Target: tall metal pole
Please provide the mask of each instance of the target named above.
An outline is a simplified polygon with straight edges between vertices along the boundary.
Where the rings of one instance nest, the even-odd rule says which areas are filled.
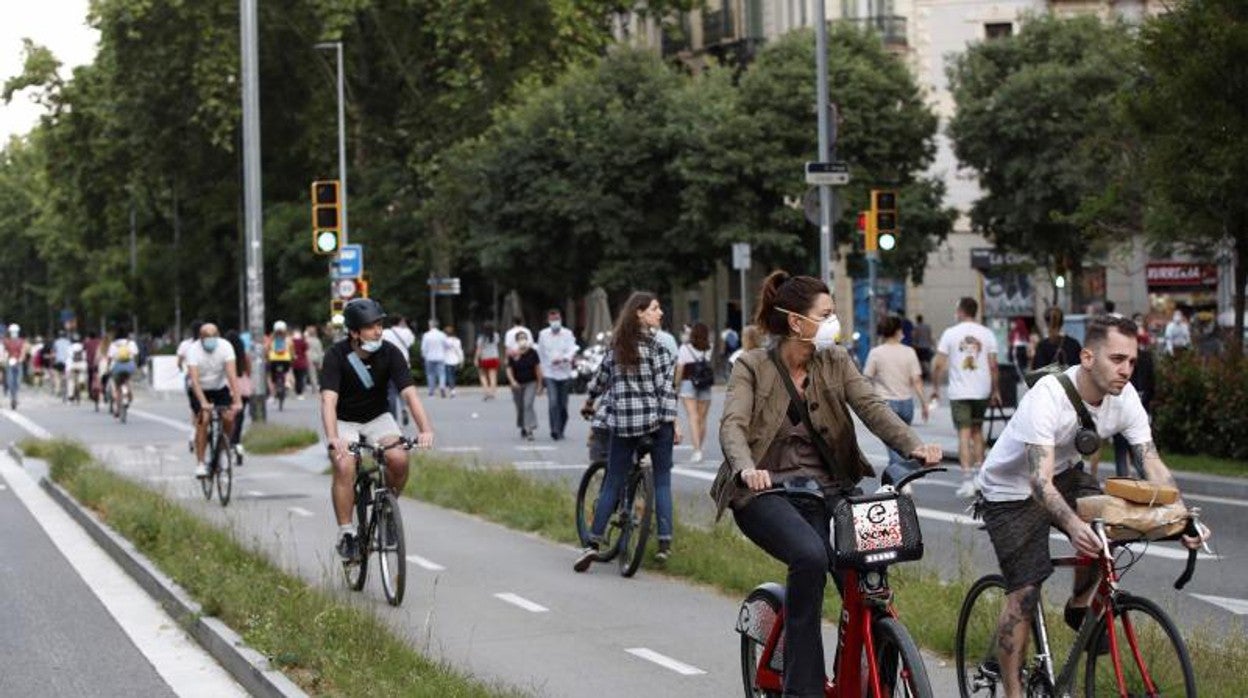
[[[834,144],[835,138],[829,116],[828,72],[827,59],[827,26],[825,0],[815,0],[816,42],[818,145],[819,161],[829,162],[835,157]],[[832,289],[832,280],[830,260],[834,241],[832,235],[834,193],[830,185],[819,185],[820,209],[820,278]]]
[[[876,290],[877,270],[879,255],[878,251],[868,251],[866,255],[868,263],[868,280],[869,284],[867,293],[868,299],[868,325],[863,334],[867,347],[872,347],[876,324]]]
[[[131,284],[132,288],[137,288],[137,214],[133,199],[131,199],[129,214],[130,230],[130,260]],[[134,300],[131,304],[131,325],[130,329],[136,339],[138,336],[138,326],[137,311]]]
[[[750,324],[748,309],[748,300],[746,288],[746,271],[744,268],[739,270],[741,318],[741,328],[743,332],[745,327]]]
[[[252,376],[260,376],[254,383],[253,418],[263,421],[265,417],[265,402],[267,391],[264,346],[265,311],[262,234],[260,151],[257,0],[240,0],[243,121],[243,145],[244,167],[243,176],[247,271],[247,301],[252,357]]]
[[[337,95],[339,166],[341,212],[341,242],[346,245],[349,241],[347,169],[346,162],[345,109],[343,44],[337,40],[336,45],[337,69]]]

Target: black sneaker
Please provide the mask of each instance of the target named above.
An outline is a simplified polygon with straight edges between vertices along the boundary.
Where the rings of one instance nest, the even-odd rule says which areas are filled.
[[[345,533],[341,535],[337,545],[337,551],[344,562],[356,562],[359,558],[359,546],[356,536],[352,533]]]
[[[1081,626],[1088,611],[1087,607],[1074,607],[1068,604],[1064,608],[1063,615],[1065,623],[1077,633]],[[1110,650],[1108,633],[1103,630],[1096,640],[1096,653],[1099,655],[1107,655]]]
[[[591,544],[583,549],[574,563],[573,568],[576,572],[584,572],[589,569],[592,563],[600,560],[599,551],[597,545]]]
[[[656,561],[660,563],[665,563],[669,560],[671,553],[671,542],[666,540],[660,540],[658,550],[655,556]]]

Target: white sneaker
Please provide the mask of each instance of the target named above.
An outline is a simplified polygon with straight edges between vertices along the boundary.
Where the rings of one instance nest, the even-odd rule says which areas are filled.
[[[961,485],[956,492],[957,497],[969,498],[974,497],[977,491],[973,480],[969,479],[964,479]]]
[[[703,461],[703,454],[701,450],[693,450],[690,460],[691,463],[699,463]]]
[[[195,477],[200,478],[205,478],[209,476],[209,471],[208,467],[206,463],[201,462],[197,466],[195,470]]]

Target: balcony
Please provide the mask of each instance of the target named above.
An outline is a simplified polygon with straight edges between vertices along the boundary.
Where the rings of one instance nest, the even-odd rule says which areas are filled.
[[[880,35],[885,46],[889,48],[905,49],[908,45],[907,32],[907,18],[902,16],[891,16],[879,15],[853,20]]]

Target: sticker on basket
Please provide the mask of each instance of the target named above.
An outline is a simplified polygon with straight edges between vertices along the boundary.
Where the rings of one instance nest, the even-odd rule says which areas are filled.
[[[856,503],[852,505],[856,551],[868,551],[900,547],[903,541],[897,499],[886,499],[880,501]]]

